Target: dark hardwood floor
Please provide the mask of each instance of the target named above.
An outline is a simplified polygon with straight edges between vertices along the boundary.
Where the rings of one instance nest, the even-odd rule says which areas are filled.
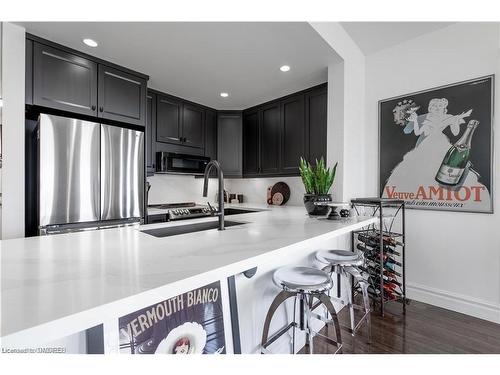
[[[386,305],[386,314],[383,318],[376,313],[372,313],[372,343],[368,344],[368,336],[366,325],[360,329],[354,339],[347,331],[342,329],[343,353],[352,354],[432,354],[447,353],[451,354],[482,353],[500,353],[500,325],[466,315],[419,302],[412,301],[407,307],[406,315],[403,315],[401,305],[397,303],[390,303]],[[332,353],[335,349],[318,338],[314,340],[314,353]],[[342,325],[349,325],[349,316],[347,310],[343,309],[338,316]],[[325,334],[325,328],[321,333]]]

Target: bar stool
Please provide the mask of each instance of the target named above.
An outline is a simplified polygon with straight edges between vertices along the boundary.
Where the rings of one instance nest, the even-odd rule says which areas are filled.
[[[357,331],[363,322],[366,321],[368,328],[368,334],[370,344],[371,342],[371,333],[370,302],[368,292],[368,288],[369,284],[367,280],[362,277],[362,274],[358,267],[364,264],[364,255],[360,252],[353,252],[345,250],[324,250],[316,252],[316,259],[320,262],[328,265],[322,270],[329,273],[332,278],[335,272],[337,276],[337,298],[330,296],[333,301],[338,301],[345,305],[345,302],[340,298],[341,292],[341,277],[345,276],[349,281],[352,277],[360,286],[363,298],[363,306],[357,305],[353,303],[353,295],[352,290],[353,284],[351,281],[349,293],[347,293],[347,304],[349,308],[350,320],[351,328],[345,327],[354,337]],[[354,309],[363,310],[364,314],[360,320],[356,323],[354,313]]]
[[[340,352],[342,347],[341,342],[340,327],[334,307],[329,297],[326,293],[330,290],[333,284],[330,275],[326,272],[315,268],[307,267],[292,266],[290,267],[283,267],[276,270],[273,276],[274,282],[283,289],[274,299],[267,313],[262,334],[261,347],[261,353],[270,353],[268,347],[280,337],[292,328],[292,354],[295,354],[295,330],[298,328],[306,333],[306,345],[308,348],[309,354],[313,354],[313,338],[317,336],[336,346],[336,353]],[[294,298],[294,304],[293,321],[269,337],[269,328],[274,314],[280,305],[290,298]],[[313,330],[311,326],[312,318],[316,318],[316,314],[312,314],[312,310],[319,305],[323,305],[330,314],[331,318],[327,324],[333,324],[336,335],[335,340],[331,338]],[[297,299],[299,302],[299,323],[296,322],[296,307]],[[313,309],[313,299],[319,300]],[[324,320],[321,316],[319,319]]]

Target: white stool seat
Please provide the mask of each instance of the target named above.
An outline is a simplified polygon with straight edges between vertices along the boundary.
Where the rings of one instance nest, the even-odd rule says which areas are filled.
[[[360,265],[363,263],[363,259],[362,255],[358,253],[345,250],[322,250],[317,252],[316,253],[316,259],[323,263],[334,265]]]
[[[279,286],[284,288],[289,291],[320,292],[328,290],[332,287],[332,281],[329,274],[321,270],[308,267],[291,266],[289,267],[283,267],[276,270],[273,276],[274,282]]]

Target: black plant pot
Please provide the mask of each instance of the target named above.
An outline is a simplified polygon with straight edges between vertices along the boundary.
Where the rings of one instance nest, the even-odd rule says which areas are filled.
[[[304,194],[304,199],[303,197],[304,205],[308,214],[312,216],[322,216],[327,215],[330,209],[328,206],[319,206],[314,203],[317,202],[331,202],[332,200],[331,194],[322,194],[318,195],[314,194]]]

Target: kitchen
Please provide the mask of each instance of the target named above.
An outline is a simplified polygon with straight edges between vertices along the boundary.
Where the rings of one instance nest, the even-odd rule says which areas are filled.
[[[7,184],[2,184],[2,347],[12,350],[34,347],[65,347],[68,353],[215,353],[219,354],[296,353],[499,353],[498,262],[485,265],[484,282],[492,287],[490,299],[438,291],[447,283],[427,287],[417,276],[429,261],[428,254],[416,246],[419,220],[439,220],[439,214],[428,210],[408,210],[410,203],[376,194],[377,144],[368,140],[378,131],[376,123],[366,132],[360,108],[366,104],[352,90],[372,101],[366,112],[375,119],[378,100],[383,115],[385,99],[416,90],[375,92],[383,83],[376,70],[388,65],[383,52],[399,48],[397,42],[370,53],[363,24],[287,22],[245,23],[108,23],[2,22],[2,41],[2,74],[3,122],[3,182],[21,179],[16,191]],[[451,83],[475,79],[492,93],[493,59],[488,48],[498,48],[498,24],[423,23],[412,38],[430,38],[455,33],[488,35],[490,44],[482,52],[492,64],[446,78]],[[443,339],[408,328],[408,343],[389,345],[382,340],[385,334],[440,315],[452,327],[462,319],[479,331],[491,330],[485,343],[478,336],[453,344],[462,326]],[[488,205],[458,215],[470,215],[467,224],[492,226],[496,216]],[[455,135],[469,142],[475,129],[470,117],[457,125],[472,130]],[[24,167],[15,171],[8,161],[22,153]],[[13,131],[7,124],[21,115],[24,127]],[[451,261],[443,254],[436,256],[440,268]],[[395,32],[387,25],[381,26],[380,35]],[[444,87],[444,83],[426,82],[424,87]],[[462,278],[464,270],[460,258],[455,266]],[[19,142],[16,146],[9,142],[16,130]],[[379,255],[383,273],[377,274]],[[367,148],[351,146],[364,141]],[[413,43],[410,36],[398,43]],[[422,332],[440,329],[429,325]],[[374,259],[373,268],[364,262]]]

